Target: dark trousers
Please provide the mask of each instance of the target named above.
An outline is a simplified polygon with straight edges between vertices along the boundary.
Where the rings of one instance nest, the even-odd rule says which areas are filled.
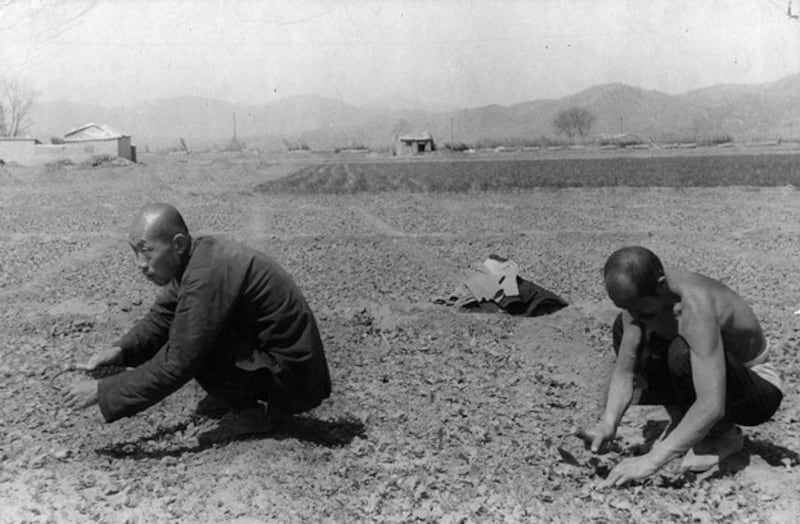
[[[224,362],[219,359],[215,360],[212,358],[204,364],[195,377],[198,383],[205,391],[210,396],[230,403],[234,409],[243,409],[255,406],[259,400],[265,402],[269,401],[269,393],[273,383],[273,377],[267,369],[261,369],[254,371],[246,371],[236,367],[232,362]]]
[[[675,405],[684,414],[697,399],[692,377],[690,354],[690,346],[680,335],[670,340],[651,334],[645,337],[637,350],[636,377],[644,377],[643,392],[638,404],[647,405]],[[777,387],[759,376],[725,351],[726,385],[725,414],[722,421],[747,426],[755,426],[768,420],[778,408],[784,396]],[[621,314],[613,324],[613,345],[615,353],[618,353],[623,331]]]

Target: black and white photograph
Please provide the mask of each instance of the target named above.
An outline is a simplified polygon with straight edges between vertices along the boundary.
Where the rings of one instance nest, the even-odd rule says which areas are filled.
[[[0,0],[0,524],[314,523],[796,523],[800,508],[800,0]]]

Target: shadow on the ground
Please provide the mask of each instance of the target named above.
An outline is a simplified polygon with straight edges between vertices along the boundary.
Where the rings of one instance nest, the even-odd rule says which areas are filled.
[[[148,458],[162,458],[170,456],[179,456],[188,452],[197,452],[212,446],[211,444],[204,445],[196,444],[180,444],[176,442],[172,445],[166,444],[162,441],[178,438],[187,429],[191,422],[187,420],[170,426],[160,426],[152,433],[127,441],[111,443],[95,450],[97,454],[115,458],[133,458],[137,459]]]
[[[295,439],[327,447],[341,447],[349,444],[355,437],[366,438],[366,427],[362,421],[352,416],[347,416],[332,420],[324,420],[308,416],[297,416],[289,419],[283,423],[271,437],[276,440],[289,439]]]
[[[189,427],[191,420],[172,425],[158,428],[155,432],[126,442],[116,442],[95,450],[98,454],[114,458],[157,459],[171,456],[177,457],[187,453],[196,453],[212,447],[223,445],[231,442],[257,439],[266,440],[277,440],[294,439],[326,447],[342,447],[348,445],[355,437],[365,437],[366,429],[363,422],[351,416],[346,416],[331,420],[324,420],[311,416],[296,416],[283,421],[280,426],[267,433],[238,435],[232,436],[223,428],[215,429],[200,435],[198,439],[189,440],[183,444],[177,441],[172,444],[164,444],[164,440],[181,439],[181,434]]]
[[[707,472],[701,473],[688,472],[678,476],[670,478],[664,477],[660,484],[664,487],[682,488],[689,484],[698,480],[717,479],[736,474],[749,466],[753,455],[758,455],[771,466],[785,467],[787,463],[793,467],[800,464],[800,454],[785,447],[761,440],[757,440],[745,437],[743,449],[722,461],[718,466]],[[664,431],[670,422],[666,420],[648,420],[642,431],[645,442],[634,447],[634,455],[640,455],[649,452],[653,445]]]
[[[796,466],[800,464],[800,454],[787,448],[762,440],[756,440],[745,437],[744,446],[744,451],[752,455],[758,455],[771,466],[778,466],[785,467],[787,458],[791,467]]]

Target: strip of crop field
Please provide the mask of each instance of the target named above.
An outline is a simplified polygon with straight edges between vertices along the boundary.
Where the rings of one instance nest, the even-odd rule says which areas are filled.
[[[618,186],[651,187],[775,186],[800,184],[800,154],[777,155],[734,155],[644,158],[485,160],[424,161],[414,162],[364,162],[354,166],[336,163],[319,166],[305,167],[286,177],[260,184],[256,189],[268,193],[282,193],[315,194],[399,191],[404,192],[444,192],[499,191],[540,187],[595,187]]]

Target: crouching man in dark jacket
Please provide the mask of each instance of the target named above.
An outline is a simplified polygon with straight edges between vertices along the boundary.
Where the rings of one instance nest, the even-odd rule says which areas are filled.
[[[213,400],[229,405],[237,416],[238,432],[256,432],[269,426],[276,417],[306,411],[318,406],[331,392],[329,372],[315,318],[300,290],[287,273],[272,259],[260,252],[232,241],[209,236],[192,238],[180,213],[169,204],[150,204],[143,207],[131,226],[129,239],[138,267],[145,277],[163,289],[148,313],[113,347],[100,352],[88,361],[89,368],[110,364],[128,366],[127,371],[95,381],[85,380],[75,383],[66,393],[65,403],[76,410],[97,404],[107,423],[131,416],[155,404],[194,378]]]

